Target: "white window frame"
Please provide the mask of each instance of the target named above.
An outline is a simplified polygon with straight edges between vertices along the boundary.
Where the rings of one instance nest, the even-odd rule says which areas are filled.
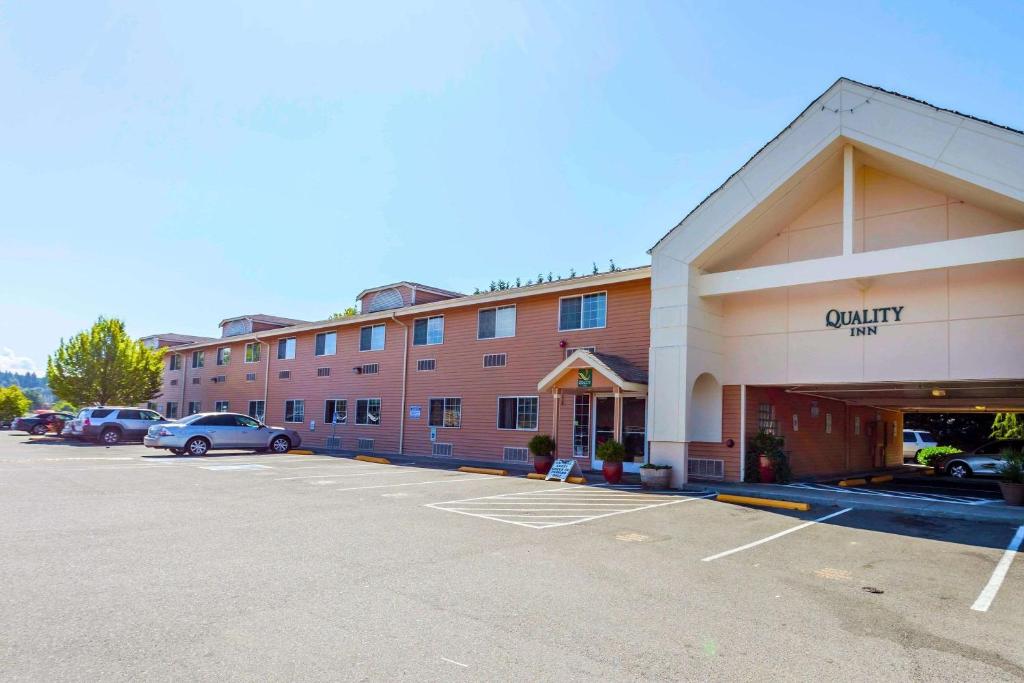
[[[503,431],[520,431],[535,432],[539,430],[540,420],[540,411],[541,407],[538,395],[501,395],[497,397],[496,408],[496,429]],[[519,401],[523,399],[534,399],[536,402],[536,426],[531,429],[518,427],[519,407]],[[501,410],[500,406],[503,399],[516,399],[516,427],[512,428],[504,428],[500,426],[500,420]]]
[[[247,415],[262,422],[265,422],[266,414],[266,405],[264,400],[249,400],[247,408]],[[253,411],[253,404],[256,404],[256,407],[259,408],[259,404],[263,404],[263,409],[261,413],[259,410]],[[257,412],[257,415],[253,415],[252,412]]]
[[[510,305],[489,307],[478,309],[477,341],[483,341],[497,339],[513,338],[516,336],[517,320],[517,307],[515,303]],[[495,335],[492,337],[480,337],[480,317],[483,311],[495,310]],[[512,333],[504,335],[498,334],[498,311],[512,309]]]
[[[382,400],[378,397],[366,397],[362,398],[357,398],[355,404],[355,420],[354,424],[361,427],[368,426],[375,427],[379,427],[382,421]],[[376,423],[370,422],[360,423],[358,420],[359,411],[358,409],[360,401],[377,401],[378,405],[378,420]],[[369,406],[367,406],[367,414],[369,414]]]
[[[372,352],[385,350],[386,346],[386,324],[382,323],[377,324],[360,326],[359,345],[359,352]],[[367,328],[371,329],[371,339],[370,348],[366,349],[362,349],[362,330]],[[374,332],[372,331],[379,327],[382,330],[381,335],[381,343],[379,348],[374,348],[373,344]]]
[[[304,399],[287,399],[284,404],[284,415],[283,422],[291,424],[302,424],[305,420],[304,407]],[[295,412],[296,404],[301,404],[302,410],[300,419],[296,420],[295,417]],[[288,409],[287,405],[289,402],[293,403],[292,410],[292,420],[287,419],[288,413]]]
[[[432,315],[413,319],[413,346],[426,346],[439,345],[444,343],[444,332],[445,324],[444,315]],[[426,337],[424,343],[417,343],[415,340],[415,330],[417,322],[422,320],[427,322]],[[440,320],[440,339],[437,341],[431,341],[431,321]]]
[[[461,429],[462,405],[462,398],[449,396],[447,397],[436,397],[428,397],[428,419],[427,421],[428,427],[435,427],[441,429]],[[444,425],[448,401],[458,401],[458,424],[454,425]],[[437,400],[442,401],[442,425],[434,425],[430,424],[431,416],[431,402]]]
[[[165,412],[164,416],[171,420],[176,420],[180,418],[179,414],[178,405],[179,405],[177,401],[168,401],[165,405]],[[174,406],[173,417],[171,414],[170,406]]]
[[[214,412],[229,412],[229,401],[225,400],[221,401],[214,401]],[[221,404],[223,404],[223,409],[220,408]]]
[[[171,371],[177,371],[181,370],[183,366],[183,362],[181,354],[176,353],[170,355],[171,361],[168,370]]]
[[[316,357],[331,356],[336,355],[337,345],[337,331],[318,332],[315,336],[314,343],[314,354]],[[324,337],[324,353],[316,353],[317,346],[317,342],[320,337]],[[327,337],[333,337],[334,342],[330,351],[327,351]]]
[[[218,347],[216,351],[215,360],[215,365],[222,367],[230,364],[231,346],[225,347]],[[226,358],[222,357],[226,351]]]
[[[347,419],[348,415],[347,399],[341,398],[334,398],[332,399],[326,399],[324,403],[324,411],[325,419],[324,424],[327,425],[348,425]],[[344,404],[344,413],[345,417],[343,421],[339,422],[326,422],[327,406],[330,402],[334,402],[334,413],[337,414],[337,403],[340,402]]]
[[[278,348],[277,356],[277,360],[295,360],[297,353],[297,337],[286,337],[288,338],[279,339],[277,344]],[[281,358],[280,351],[280,345],[283,341],[285,344],[285,356]],[[291,342],[291,356],[288,355],[288,342]]]
[[[247,344],[246,342],[243,362],[247,364],[255,364],[260,362],[261,350],[262,342],[251,342]],[[254,353],[250,355],[250,349],[255,349]],[[250,360],[250,356],[254,356],[254,360]]]
[[[204,368],[205,364],[205,350],[192,351],[191,364],[192,369],[199,369]]]
[[[187,401],[187,415],[197,414],[202,412],[202,401]],[[192,406],[196,406],[198,408],[194,411],[192,410]]]
[[[557,317],[557,327],[559,332],[573,332],[600,329],[604,329],[607,327],[608,307],[608,294],[607,290],[599,290],[584,293],[559,297],[559,304],[556,311]],[[604,324],[599,326],[583,327],[583,299],[588,296],[594,296],[604,294],[605,307],[604,316]],[[576,298],[581,299],[580,318],[581,326],[577,328],[561,328],[562,321],[561,310],[562,301],[568,299],[574,299]]]

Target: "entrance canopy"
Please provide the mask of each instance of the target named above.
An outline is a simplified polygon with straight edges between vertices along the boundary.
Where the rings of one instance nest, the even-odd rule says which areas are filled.
[[[786,387],[788,392],[840,400],[852,405],[860,405],[907,412],[1011,412],[1024,411],[1024,380],[979,380],[975,381],[935,382],[886,382],[839,384],[805,384]]]
[[[647,371],[618,356],[580,349],[575,351],[556,367],[538,383],[538,391],[546,392],[558,389],[593,391],[646,393],[648,380]]]

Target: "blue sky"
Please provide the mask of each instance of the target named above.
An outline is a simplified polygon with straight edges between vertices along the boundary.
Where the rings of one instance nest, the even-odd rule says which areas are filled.
[[[589,271],[592,263],[647,264],[646,249],[842,74],[1011,126],[1024,128],[1024,4],[1018,3],[894,3],[609,3],[588,1],[558,3],[253,3],[5,3],[0,10],[0,76],[5,96],[0,112],[0,247],[4,269],[0,294],[0,369],[43,367],[57,343],[102,315],[122,317],[134,335],[171,331],[213,335],[224,316],[260,312],[313,320],[350,305],[359,289],[405,278],[468,292],[495,279]]]

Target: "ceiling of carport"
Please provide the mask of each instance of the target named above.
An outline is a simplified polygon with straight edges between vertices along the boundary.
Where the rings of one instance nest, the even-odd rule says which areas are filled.
[[[793,385],[785,388],[791,392],[844,401],[852,405],[862,405],[913,412],[1011,412],[1024,411],[1024,379],[953,382],[880,382],[872,383]]]

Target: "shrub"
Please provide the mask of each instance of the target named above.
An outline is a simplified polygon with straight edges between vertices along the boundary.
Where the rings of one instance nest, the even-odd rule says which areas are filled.
[[[663,470],[672,469],[672,465],[662,464],[646,463],[640,467],[640,469],[657,470]]]
[[[927,466],[932,466],[937,458],[942,456],[958,454],[962,452],[960,449],[949,446],[938,446],[921,449],[917,455],[917,459],[920,464]]]
[[[997,467],[997,471],[1004,481],[1012,483],[1024,484],[1024,449],[1009,447],[1002,451],[1003,462]]]
[[[612,463],[625,461],[626,455],[625,449],[622,443],[612,439],[600,444],[597,449],[597,456],[601,461]]]
[[[768,457],[772,465],[776,482],[787,483],[793,478],[788,455],[784,450],[784,437],[776,436],[761,429],[756,436],[751,439],[748,445],[746,464],[746,481],[754,483],[760,482],[760,468],[759,463],[760,455],[764,454]]]
[[[549,457],[556,449],[556,444],[552,437],[546,434],[538,434],[531,439],[528,444],[529,451],[536,457]]]

